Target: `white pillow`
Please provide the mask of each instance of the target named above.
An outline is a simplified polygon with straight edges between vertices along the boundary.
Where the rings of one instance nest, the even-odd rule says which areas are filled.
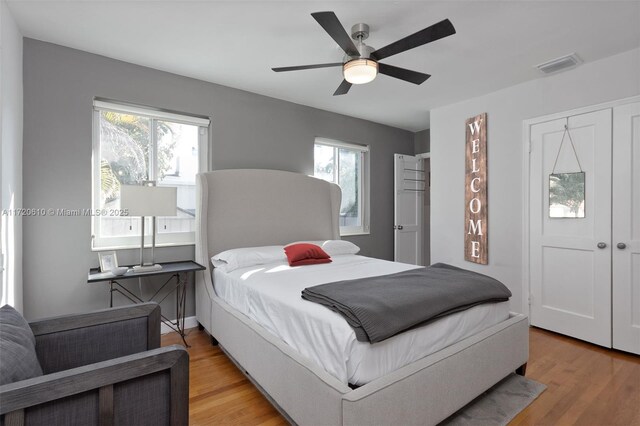
[[[324,251],[331,256],[352,254],[356,254],[360,251],[360,247],[353,243],[349,241],[345,240],[327,240],[320,246]]]
[[[283,246],[265,246],[261,247],[253,247],[233,249],[228,250],[215,255],[211,259],[213,266],[225,272],[231,272],[237,269],[256,265],[260,265],[287,260]]]
[[[331,257],[339,255],[357,254],[361,250],[358,246],[351,242],[344,240],[324,240],[322,241],[301,241],[288,244],[289,245],[300,243],[307,243],[314,244],[319,246]]]

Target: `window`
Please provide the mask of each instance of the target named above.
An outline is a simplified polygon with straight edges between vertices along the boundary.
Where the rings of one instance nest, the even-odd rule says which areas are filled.
[[[369,193],[368,184],[369,150],[367,146],[356,145],[322,138],[316,138],[314,152],[314,176],[321,179],[338,184],[342,191],[342,201],[340,211],[340,225],[341,235],[348,235],[369,233],[369,226],[368,203]]]
[[[209,119],[189,116],[127,105],[95,100],[94,108],[93,163],[92,248],[98,250],[109,248],[132,248],[140,246],[140,219],[123,215],[120,209],[120,185],[138,185],[145,181],[155,181],[157,186],[171,186],[177,188],[177,205],[178,215],[174,217],[160,217],[156,219],[156,246],[195,244],[195,174],[208,169],[208,157],[207,146]],[[145,233],[151,236],[151,221],[149,217],[145,222]]]

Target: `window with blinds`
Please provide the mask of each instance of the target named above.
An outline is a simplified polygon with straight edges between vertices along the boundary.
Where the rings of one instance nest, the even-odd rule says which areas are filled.
[[[195,243],[195,174],[208,169],[208,138],[209,118],[195,116],[95,99],[94,104],[93,124],[92,205],[92,248],[96,250],[140,247],[140,220],[126,215],[120,208],[120,186],[125,185],[136,185],[146,181],[155,181],[157,186],[171,186],[177,188],[177,199],[178,217],[156,217],[156,245],[186,245]],[[147,233],[151,234],[151,218],[144,226]]]

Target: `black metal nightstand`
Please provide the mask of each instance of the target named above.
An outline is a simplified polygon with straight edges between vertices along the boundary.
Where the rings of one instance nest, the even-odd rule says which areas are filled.
[[[176,318],[175,323],[163,315],[161,315],[162,321],[169,327],[180,334],[185,346],[189,347],[185,339],[184,326],[186,310],[186,291],[189,273],[207,269],[205,267],[193,261],[179,261],[175,262],[158,263],[162,266],[162,270],[146,272],[137,272],[130,268],[124,275],[115,275],[110,272],[100,272],[100,268],[93,268],[89,270],[88,277],[88,283],[104,282],[105,281],[109,282],[110,288],[110,307],[113,307],[113,293],[116,292],[121,294],[134,303],[141,303],[151,301],[155,301],[159,303],[165,300],[168,295],[175,291],[176,295]],[[123,286],[119,281],[135,278],[141,278],[159,275],[171,275],[159,289],[146,301]],[[162,295],[164,289],[168,289]]]

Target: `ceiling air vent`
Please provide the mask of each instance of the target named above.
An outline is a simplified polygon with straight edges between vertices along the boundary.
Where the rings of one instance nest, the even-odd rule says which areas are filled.
[[[536,68],[544,74],[550,74],[554,73],[577,66],[582,62],[575,52],[571,54],[537,65]]]

